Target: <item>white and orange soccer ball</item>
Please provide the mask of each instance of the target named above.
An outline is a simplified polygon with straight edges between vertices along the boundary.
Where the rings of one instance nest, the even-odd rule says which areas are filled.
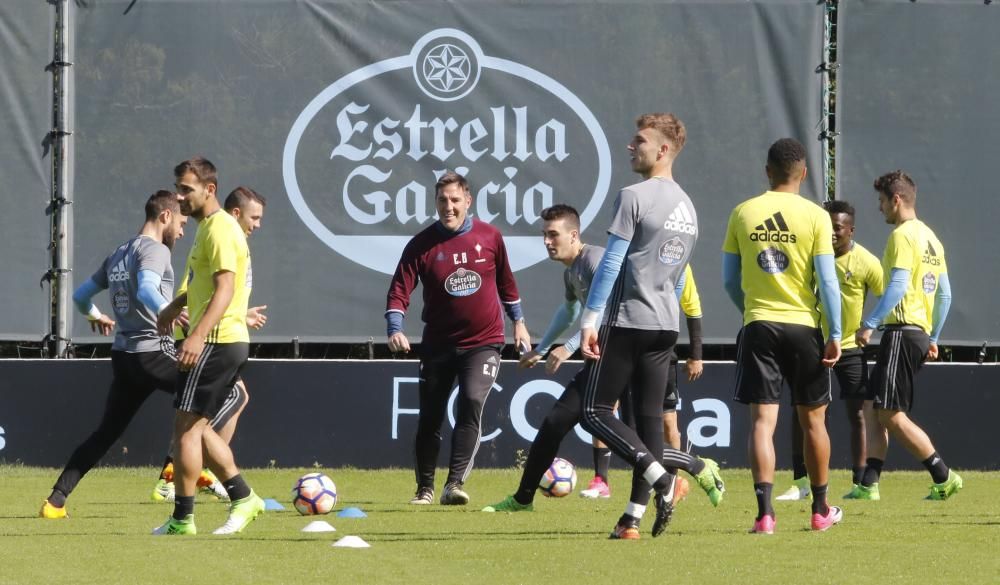
[[[538,487],[546,497],[564,497],[571,493],[575,488],[577,480],[577,476],[574,465],[567,460],[557,457],[553,461],[542,477]]]
[[[332,479],[323,473],[309,473],[299,478],[292,490],[293,504],[297,511],[303,515],[318,515],[330,513],[337,503],[337,494],[336,487]]]

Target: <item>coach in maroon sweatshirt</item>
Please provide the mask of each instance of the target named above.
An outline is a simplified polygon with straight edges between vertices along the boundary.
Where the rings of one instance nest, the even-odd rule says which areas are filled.
[[[439,220],[413,237],[404,249],[388,291],[386,317],[389,350],[393,352],[410,351],[409,341],[403,332],[403,321],[412,292],[419,281],[423,283],[423,311],[421,317],[425,325],[420,354],[419,397],[420,412],[415,444],[417,490],[410,504],[425,505],[433,503],[435,466],[441,442],[440,428],[446,412],[450,391],[457,376],[459,388],[457,413],[448,476],[440,501],[444,505],[466,505],[470,498],[462,487],[471,471],[481,436],[481,417],[484,404],[494,382],[500,365],[500,351],[504,343],[504,310],[514,323],[515,342],[519,348],[530,348],[530,337],[523,319],[519,296],[501,233],[496,228],[468,216],[472,200],[467,180],[461,175],[448,171],[437,180],[435,201]]]

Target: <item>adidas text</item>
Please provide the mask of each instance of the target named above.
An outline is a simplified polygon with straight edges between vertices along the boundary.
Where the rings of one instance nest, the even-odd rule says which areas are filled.
[[[757,232],[752,232],[748,238],[752,241],[772,242],[789,243],[796,243],[797,240],[796,235],[782,232],[776,232],[771,231],[759,233]]]
[[[694,225],[684,222],[672,220],[668,220],[664,222],[664,229],[685,233],[692,235],[694,235],[697,231]]]

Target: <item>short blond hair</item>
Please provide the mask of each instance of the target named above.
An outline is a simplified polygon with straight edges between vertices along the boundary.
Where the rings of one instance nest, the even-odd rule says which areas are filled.
[[[648,113],[639,116],[636,120],[637,129],[642,130],[648,128],[652,128],[662,135],[664,139],[674,147],[676,151],[675,154],[681,151],[686,141],[686,129],[683,123],[673,113]]]

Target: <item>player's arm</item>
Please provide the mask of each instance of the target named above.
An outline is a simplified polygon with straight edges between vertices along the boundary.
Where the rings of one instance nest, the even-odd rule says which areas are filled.
[[[174,299],[161,309],[157,317],[157,330],[162,335],[172,335],[175,320],[181,315],[187,304],[187,291],[185,290],[177,295]],[[184,324],[185,328],[188,325]]]
[[[169,301],[161,293],[160,288],[162,281],[162,275],[153,270],[145,269],[138,270],[138,278],[137,297],[142,304],[151,312],[155,315],[159,315],[160,312],[169,305]]]
[[[72,296],[74,304],[80,313],[86,315],[92,330],[106,336],[111,334],[116,323],[109,317],[103,314],[92,301],[93,296],[107,287],[100,284],[92,277],[76,288]]]
[[[937,343],[950,309],[952,298],[950,283],[947,273],[942,272],[939,276],[938,288],[937,288],[933,313],[932,328],[930,336],[930,345],[928,353],[928,358],[933,360],[938,358],[938,348]]]
[[[515,347],[521,355],[532,350],[530,334],[526,326],[522,309],[521,301],[514,276],[509,264],[508,254],[503,239],[498,233],[496,237],[496,265],[495,276],[498,293],[505,312],[514,325],[514,339]]]
[[[533,367],[547,354],[550,346],[578,317],[581,309],[581,304],[574,299],[567,299],[565,303],[559,306],[553,314],[548,327],[541,340],[533,350],[523,355],[519,363],[519,367]]]
[[[385,317],[387,325],[387,331],[388,347],[391,352],[409,352],[411,348],[408,340],[403,331],[405,314],[409,304],[411,295],[418,281],[419,275],[419,268],[418,257],[411,247],[412,241],[404,250],[391,281],[387,295]]]
[[[193,367],[203,351],[206,339],[214,327],[218,325],[232,301],[235,290],[235,272],[227,270],[221,270],[213,273],[213,281],[214,289],[205,311],[186,339],[182,343],[178,352],[178,365],[181,370],[186,370]]]
[[[684,269],[685,278],[680,303],[681,308],[685,315],[690,341],[690,354],[685,362],[689,381],[697,380],[703,374],[703,349],[702,318],[702,309],[696,283],[690,263]]]
[[[889,282],[881,298],[868,317],[863,320],[859,329],[856,334],[856,341],[860,347],[867,346],[873,330],[879,326],[893,308],[903,299],[910,281],[910,270],[896,267],[891,270]]]
[[[822,362],[827,367],[833,367],[841,356],[840,342],[842,331],[841,311],[842,307],[839,282],[837,276],[834,255],[830,254],[818,254],[813,257],[814,269],[818,279],[820,301],[823,306],[823,310],[827,318],[830,331],[827,339]]]
[[[599,359],[600,353],[597,337],[597,325],[607,303],[607,299],[619,274],[622,264],[627,253],[630,241],[611,233],[605,251],[595,273],[588,296],[586,306],[581,315],[581,331],[580,338],[581,346],[584,356],[589,359]]]
[[[741,258],[739,254],[724,251],[722,254],[722,276],[723,286],[728,296],[742,315],[744,314],[745,306],[744,292],[742,286],[742,273]]]

